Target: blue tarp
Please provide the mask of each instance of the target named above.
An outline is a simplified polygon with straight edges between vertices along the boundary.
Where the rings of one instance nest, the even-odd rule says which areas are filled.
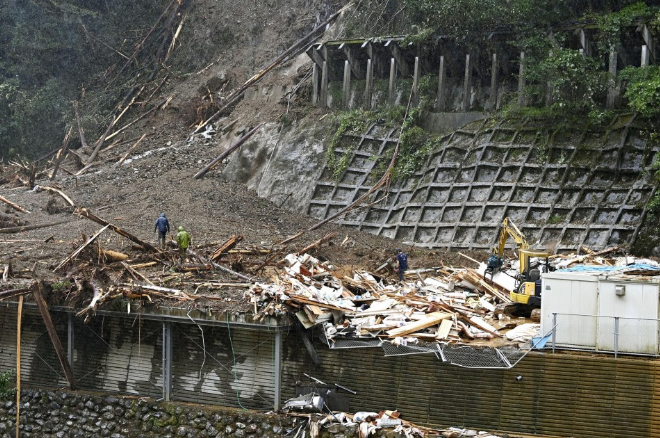
[[[659,266],[650,265],[646,264],[630,264],[632,265],[620,266],[600,266],[580,265],[569,268],[557,270],[556,272],[625,272],[631,270],[660,270]]]

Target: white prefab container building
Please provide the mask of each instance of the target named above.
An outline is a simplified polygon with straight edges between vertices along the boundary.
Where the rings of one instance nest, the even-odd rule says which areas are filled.
[[[627,353],[656,355],[660,353],[659,331],[660,327],[660,279],[656,277],[645,277],[607,274],[568,272],[553,272],[542,275],[542,287],[541,330],[544,335],[555,329],[553,338],[555,346],[560,347]]]

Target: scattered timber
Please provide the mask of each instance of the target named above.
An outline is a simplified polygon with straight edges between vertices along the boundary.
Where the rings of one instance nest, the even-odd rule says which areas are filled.
[[[224,159],[236,150],[258,130],[264,123],[260,122],[259,124],[242,137],[229,147],[229,148],[196,174],[194,175],[194,179],[200,179],[214,167]]]
[[[211,255],[210,260],[216,262],[226,255],[231,250],[240,242],[244,239],[242,235],[234,235],[222,244],[219,248],[215,250],[213,254]]]
[[[54,271],[58,271],[60,269],[72,260],[79,254],[91,243],[96,240],[101,233],[107,229],[110,225],[106,225],[92,236],[82,245],[78,248],[70,255],[61,262],[58,266],[54,268]]]
[[[48,307],[43,296],[45,285],[43,281],[39,281],[31,286],[32,295],[37,303],[38,307],[47,329],[48,333],[57,355],[66,377],[69,384],[69,389],[74,390],[76,389],[76,384],[70,364],[67,358],[50,315]]]
[[[120,167],[123,163],[128,157],[137,147],[140,143],[147,135],[145,132],[140,138],[137,142],[133,144],[133,145],[122,157],[117,163],[115,163],[114,167]]]
[[[78,215],[91,220],[101,225],[107,226],[118,234],[130,240],[148,250],[155,252],[160,252],[159,250],[149,243],[145,242],[140,239],[117,226],[110,223],[103,219],[96,216],[84,208],[77,208],[75,211]]]
[[[30,213],[29,211],[7,199],[4,197],[0,196],[0,201],[8,205],[14,209],[20,212],[25,213]]]
[[[225,110],[237,101],[249,87],[260,81],[267,73],[301,48],[306,47],[312,42],[319,38],[321,34],[326,28],[326,26],[333,22],[341,13],[352,4],[349,3],[317,26],[310,32],[282,53],[265,68],[250,78],[238,89],[229,94],[218,110],[210,117],[196,128],[193,134],[197,134],[207,125],[218,117]]]
[[[75,206],[75,204],[71,199],[70,197],[60,190],[52,187],[36,185],[35,188],[37,191],[44,190],[60,195],[70,206]]]
[[[67,220],[68,221],[61,221],[53,223],[44,224],[30,225],[20,226],[16,227],[0,228],[0,234],[20,233],[21,232],[50,227],[59,225],[71,222]]]
[[[67,149],[71,139],[73,130],[73,127],[70,127],[65,136],[62,147],[59,149],[55,158],[53,169],[50,178],[50,180],[54,180],[58,171],[62,161],[63,161],[67,154]]]

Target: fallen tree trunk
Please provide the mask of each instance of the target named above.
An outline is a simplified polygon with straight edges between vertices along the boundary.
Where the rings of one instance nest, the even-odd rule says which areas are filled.
[[[297,255],[303,254],[313,249],[318,247],[322,244],[330,240],[335,237],[337,233],[333,232],[325,235],[324,236],[313,243],[304,248],[297,253]]]
[[[153,285],[129,284],[122,284],[122,286],[132,288],[136,287],[145,291],[150,291],[159,293],[159,294],[167,296],[171,298],[175,298],[183,300],[192,300],[194,299],[184,292],[178,289],[167,288]]]
[[[101,251],[108,261],[123,261],[128,259],[130,257],[126,254],[110,250],[102,249]]]
[[[224,152],[196,174],[194,175],[194,179],[200,179],[209,171],[225,158],[237,149],[259,129],[264,123],[260,121],[260,123],[237,141],[232,145]]]
[[[122,261],[121,263],[124,268],[137,279],[138,278],[140,278],[146,282],[151,285],[153,285],[153,283],[146,277],[142,274],[137,271],[132,267],[125,262]]]
[[[16,297],[17,296],[29,294],[31,292],[29,288],[21,288],[19,289],[15,289],[3,291],[0,292],[0,300],[2,300]]]
[[[135,236],[120,228],[110,223],[105,220],[94,215],[85,208],[77,208],[75,212],[79,215],[86,218],[91,220],[101,225],[107,226],[114,231],[120,235],[149,250],[156,252],[161,252],[152,245],[148,243],[143,241]]]
[[[187,251],[196,257],[201,261],[206,264],[210,263],[214,267],[217,269],[237,277],[252,282],[256,281],[254,279],[248,276],[241,274],[230,269],[222,266],[214,262],[206,260],[206,259],[193,251],[189,247]]]
[[[301,47],[308,44],[311,37],[317,39],[320,35],[314,36],[318,33],[339,16],[350,4],[345,6],[316,27],[310,32],[291,46],[275,59],[271,64],[249,79],[238,89],[232,92],[227,98],[224,104],[210,117],[206,121],[196,128],[193,134],[200,132],[203,128],[220,115],[224,110],[237,101],[240,96],[244,93],[246,89],[261,80],[263,76]]]
[[[145,132],[140,138],[125,154],[117,163],[115,163],[114,167],[118,167],[121,166],[126,159],[137,147],[141,141],[145,138],[147,134]]]
[[[69,143],[70,142],[73,130],[71,126],[64,138],[63,145],[58,151],[57,155],[55,159],[54,166],[50,178],[51,181],[55,178],[62,161],[63,161],[66,156]]]
[[[36,185],[35,188],[38,190],[44,190],[59,194],[70,206],[75,206],[75,204],[65,193],[60,190],[53,188],[54,187]]]
[[[37,229],[50,227],[67,223],[71,221],[61,221],[59,222],[47,224],[29,225],[16,227],[0,228],[0,234],[17,233]]]
[[[107,136],[106,141],[116,136],[128,128],[153,112],[157,110],[172,100],[174,96],[170,96],[162,101],[157,105],[147,111],[130,122],[118,129],[118,130]]]
[[[38,283],[32,285],[32,294],[39,308],[39,310],[46,326],[48,333],[66,377],[69,384],[69,389],[74,390],[76,389],[76,384],[70,364],[67,358],[56,330],[51,318],[47,304],[44,299],[43,295],[43,291],[45,287],[43,281],[39,281]]]

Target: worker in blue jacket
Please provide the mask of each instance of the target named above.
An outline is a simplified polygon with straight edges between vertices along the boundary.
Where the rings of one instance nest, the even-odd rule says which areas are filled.
[[[170,225],[168,220],[166,217],[165,213],[161,213],[160,217],[157,220],[155,224],[154,232],[158,231],[158,243],[161,248],[165,248],[166,238],[167,233],[170,231]]]
[[[403,281],[403,276],[405,272],[408,268],[407,258],[407,254],[400,249],[396,249],[397,253],[396,259],[397,263],[397,269],[399,280],[399,281]]]

